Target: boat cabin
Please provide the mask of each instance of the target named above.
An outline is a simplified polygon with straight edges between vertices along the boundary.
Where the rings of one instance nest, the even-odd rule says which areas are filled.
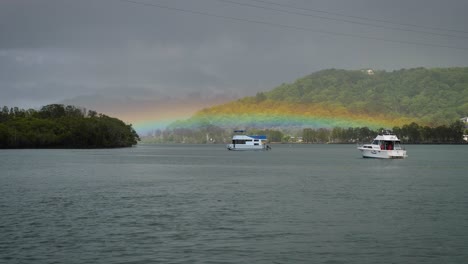
[[[248,149],[256,150],[260,149],[260,150],[264,149],[268,150],[271,148],[266,144],[267,140],[267,136],[265,135],[252,135],[238,134],[233,136],[231,143],[231,144],[226,145],[229,150],[250,150]],[[245,130],[236,130],[233,132],[238,133],[245,133]]]
[[[232,144],[234,145],[238,144],[245,145],[252,145],[256,146],[264,144],[265,141],[266,143],[267,137],[263,135],[257,136],[258,135],[253,136],[241,135],[235,135],[232,140]]]

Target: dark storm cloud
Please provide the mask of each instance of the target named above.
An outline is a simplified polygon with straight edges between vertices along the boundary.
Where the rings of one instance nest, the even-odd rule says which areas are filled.
[[[467,1],[414,1],[326,0],[310,2],[305,0],[285,1],[157,0],[82,0],[5,0],[0,3],[0,105],[18,105],[26,107],[78,98],[81,104],[87,98],[105,98],[107,93],[115,97],[145,98],[188,97],[196,93],[199,97],[222,96],[230,97],[252,95],[259,91],[271,89],[284,82],[289,82],[312,72],[328,68],[342,68],[349,69],[372,68],[387,70],[415,67],[435,67],[468,66],[468,33],[464,31],[468,23],[465,12],[468,8]]]

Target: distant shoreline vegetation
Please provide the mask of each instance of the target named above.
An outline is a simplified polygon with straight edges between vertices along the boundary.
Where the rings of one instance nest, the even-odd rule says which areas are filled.
[[[81,109],[75,106],[58,104],[45,105],[39,110],[30,109],[26,110],[15,107],[9,108],[5,105],[0,111],[0,148],[4,149],[27,148],[110,148],[130,147],[137,144],[140,139],[138,135],[131,126],[116,118],[110,117],[92,110]]]
[[[263,129],[257,129],[247,130],[248,134],[255,135],[267,135],[269,143],[294,143],[317,144],[326,143],[339,144],[364,143],[372,141],[378,133],[385,128],[380,128],[376,130],[365,127],[349,127],[347,128],[336,127],[332,128],[313,128]],[[464,122],[458,120],[448,125],[442,125],[435,127],[421,126],[414,122],[400,127],[396,126],[392,128],[393,132],[406,144],[467,144],[468,142],[464,141],[463,136],[468,133]],[[229,143],[233,133],[231,129],[226,129],[209,124],[206,124],[197,128],[177,128],[153,131],[153,134],[143,138],[143,142],[150,143],[182,143],[195,144],[218,143]]]

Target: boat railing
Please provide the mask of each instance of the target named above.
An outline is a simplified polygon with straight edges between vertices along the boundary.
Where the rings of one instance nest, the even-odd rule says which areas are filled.
[[[386,130],[382,130],[379,135],[395,135],[391,130],[385,129]]]

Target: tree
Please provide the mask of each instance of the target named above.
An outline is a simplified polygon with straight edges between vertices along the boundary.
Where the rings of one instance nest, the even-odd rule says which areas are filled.
[[[51,104],[49,105],[43,106],[39,112],[40,116],[43,118],[59,118],[65,116],[65,112],[66,113],[64,105],[60,104]]]
[[[302,136],[303,138],[303,142],[308,143],[312,143],[314,139],[314,131],[310,128],[305,128],[304,127]]]
[[[82,110],[73,106],[53,105],[48,105],[41,108],[38,113],[30,110],[26,111],[16,108],[12,108],[7,120],[0,123],[0,148],[50,148],[55,147],[78,148],[97,148],[128,147],[136,144],[140,139],[138,135],[131,125],[127,125],[119,119],[100,114],[94,117],[85,117]],[[1,116],[5,115],[2,109]],[[14,117],[10,118],[12,114]]]
[[[404,125],[402,129],[403,134],[408,137],[408,142],[413,143],[419,143],[421,138],[420,133],[420,129],[419,125],[413,122],[409,125]]]
[[[97,116],[98,114],[96,111],[90,110],[88,112],[88,117],[93,118]]]
[[[330,131],[328,129],[324,128],[320,128],[317,130],[316,137],[317,141],[321,143],[325,143],[329,141],[329,137]]]
[[[457,120],[449,126],[449,136],[451,140],[455,143],[459,143],[463,141],[464,124],[462,121],[458,120]]]
[[[261,92],[260,92],[256,94],[256,100],[257,102],[261,102],[267,99],[267,98],[265,94]]]

